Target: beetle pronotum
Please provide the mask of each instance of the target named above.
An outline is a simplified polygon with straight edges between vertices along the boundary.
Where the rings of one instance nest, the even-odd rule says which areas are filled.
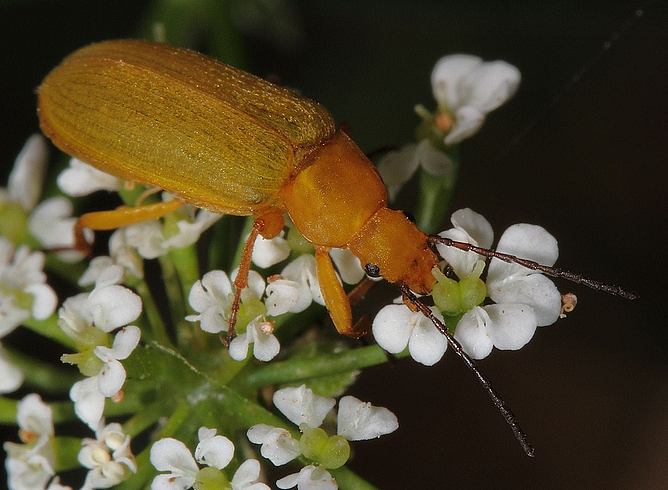
[[[83,228],[108,229],[162,216],[186,203],[222,214],[254,216],[253,230],[246,243],[237,279],[228,339],[232,336],[241,290],[246,286],[253,243],[258,235],[271,239],[283,229],[285,212],[305,238],[315,246],[318,278],[325,303],[338,332],[357,338],[367,332],[355,328],[348,299],[338,279],[328,252],[332,247],[347,248],[357,256],[368,272],[398,284],[406,300],[427,315],[476,375],[503,414],[528,455],[534,452],[513,416],[468,355],[415,294],[430,294],[436,281],[431,271],[440,261],[430,246],[435,241],[510,261],[630,298],[632,294],[528,261],[423,234],[402,212],[388,209],[386,189],[374,166],[342,130],[337,130],[329,112],[319,104],[266,81],[198,53],[160,43],[134,40],[117,40],[90,45],[71,54],[45,78],[38,90],[38,112],[42,130],[60,149],[110,174],[167,190],[178,198],[173,201],[135,208],[82,215],[76,226],[77,244],[84,247]]]

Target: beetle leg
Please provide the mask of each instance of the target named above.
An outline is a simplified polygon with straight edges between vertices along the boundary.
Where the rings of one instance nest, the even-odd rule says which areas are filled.
[[[85,214],[80,217],[75,224],[74,229],[74,249],[83,252],[88,252],[90,249],[90,245],[86,240],[83,232],[84,228],[95,230],[110,230],[137,223],[159,218],[181,207],[184,203],[177,199],[169,201],[135,207],[127,207],[123,206],[114,210],[94,212]]]
[[[316,264],[318,279],[325,304],[338,332],[355,338],[359,338],[368,332],[368,326],[363,321],[353,326],[352,319],[352,313],[350,303],[346,294],[336,273],[327,248],[318,247],[316,250]]]
[[[235,336],[235,331],[236,319],[240,304],[240,296],[241,292],[248,284],[248,277],[250,270],[253,247],[258,235],[268,239],[276,237],[282,230],[284,226],[284,219],[282,214],[276,211],[271,211],[254,219],[251,231],[244,245],[237,274],[234,282],[235,288],[235,292],[231,307],[227,337],[223,341],[227,346]]]

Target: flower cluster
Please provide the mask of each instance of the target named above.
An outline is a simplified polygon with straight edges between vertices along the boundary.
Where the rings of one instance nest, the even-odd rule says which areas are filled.
[[[350,455],[349,441],[356,441],[376,438],[394,431],[399,427],[396,416],[385,408],[372,406],[352,396],[345,396],[339,402],[337,417],[337,435],[330,436],[320,427],[336,403],[335,399],[317,395],[304,385],[294,388],[284,388],[275,392],[273,396],[274,405],[292,422],[298,427],[302,434],[299,440],[295,439],[287,429],[263,424],[254,425],[248,429],[247,436],[250,441],[261,445],[261,454],[277,466],[283,465],[302,455],[309,463],[298,472],[279,479],[276,484],[281,490],[295,487],[299,489],[332,490],[337,488],[336,482],[327,470],[338,468],[345,464]]]
[[[185,205],[161,218],[117,228],[108,239],[108,254],[89,259],[75,249],[71,198],[98,192],[115,192],[128,204],[171,202],[172,196],[128,184],[74,159],[56,180],[63,194],[40,201],[47,157],[45,139],[33,135],[17,159],[7,189],[0,189],[0,339],[22,325],[58,344],[61,366],[48,365],[12,348],[9,337],[0,348],[0,394],[13,393],[23,387],[48,392],[56,402],[46,403],[34,392],[19,400],[1,399],[9,409],[0,411],[3,424],[17,421],[21,443],[6,442],[8,481],[11,490],[65,490],[60,478],[79,479],[84,490],[112,487],[127,480],[131,488],[266,490],[260,456],[276,466],[301,464],[298,470],[275,481],[280,489],[335,490],[338,476],[350,488],[370,485],[344,467],[351,454],[350,443],[391,433],[398,428],[397,418],[388,410],[343,394],[363,367],[386,362],[387,353],[410,357],[427,366],[437,363],[447,350],[447,340],[426,317],[398,301],[383,308],[372,322],[375,343],[365,345],[324,333],[316,319],[327,316],[316,270],[315,249],[286,217],[287,227],[274,239],[256,238],[246,287],[240,291],[234,338],[229,334],[239,259],[253,219],[246,220],[237,245],[228,237],[239,221]],[[561,314],[561,298],[552,282],[534,271],[494,259],[487,261],[475,254],[438,245],[444,268],[434,270],[433,315],[442,321],[471,357],[482,358],[496,349],[519,349],[530,340],[538,326],[552,324]],[[420,141],[386,157],[379,165],[392,198],[420,165],[432,175],[453,176],[458,165],[453,159],[453,145],[477,131],[486,114],[512,96],[520,77],[514,68],[502,62],[486,63],[475,57],[459,55],[440,60],[431,76],[438,113],[424,115]],[[507,229],[496,249],[548,265],[557,260],[556,240],[539,226],[520,224]],[[489,248],[494,238],[490,224],[479,214],[465,208],[452,214],[452,226],[441,236]],[[342,283],[350,290],[366,276],[360,262],[349,250],[332,248],[330,254]],[[55,434],[54,421],[80,428],[77,436]],[[59,300],[47,280],[46,270],[68,293]]]

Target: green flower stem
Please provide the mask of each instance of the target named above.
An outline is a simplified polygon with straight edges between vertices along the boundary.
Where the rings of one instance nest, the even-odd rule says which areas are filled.
[[[418,209],[416,216],[416,223],[419,229],[428,234],[437,232],[442,226],[446,216],[454,188],[457,176],[457,169],[455,165],[452,172],[442,176],[434,176],[420,168],[420,187]]]
[[[77,350],[75,341],[66,335],[57,324],[57,315],[53,314],[48,318],[44,320],[36,320],[32,318],[24,321],[22,325],[40,334],[74,350]]]
[[[76,437],[58,436],[53,439],[52,443],[56,457],[55,472],[62,472],[82,467],[77,458],[82,446],[81,444],[82,440]]]
[[[344,373],[387,362],[387,354],[377,345],[373,345],[335,354],[323,354],[313,358],[298,358],[280,362],[276,362],[266,365],[246,374],[240,374],[238,378],[234,380],[232,386],[239,384],[245,387],[252,387],[257,388],[268,385],[292,382],[311,379],[324,376]]]
[[[47,253],[45,256],[45,269],[57,275],[71,284],[76,285],[78,280],[82,276],[86,269],[87,263],[82,261],[74,263],[62,261],[55,255],[51,253]]]
[[[170,348],[174,347],[166,331],[166,328],[157,306],[155,303],[154,298],[146,282],[142,280],[134,285],[136,292],[142,297],[142,306],[152,330],[153,339],[162,345]],[[146,332],[142,331],[143,336]]]
[[[162,401],[158,401],[143,407],[128,420],[123,425],[123,429],[125,433],[133,438],[154,424],[159,420],[162,415],[161,411]]]
[[[11,425],[16,425],[17,400],[13,400],[2,397],[0,397],[0,424]]]
[[[378,489],[345,466],[340,467],[340,468],[328,470],[333,477],[335,478],[339,488],[343,490],[376,490]]]
[[[74,404],[70,401],[63,401],[61,402],[50,402],[49,405],[51,407],[52,411],[53,420],[54,424],[66,422],[70,422],[78,419],[74,411]]]
[[[44,392],[51,393],[67,393],[73,384],[81,378],[80,374],[76,370],[68,369],[63,366],[54,365],[37,358],[25,355],[23,352],[12,349],[5,346],[5,349],[8,354],[11,361],[20,368],[24,375],[25,384]]]

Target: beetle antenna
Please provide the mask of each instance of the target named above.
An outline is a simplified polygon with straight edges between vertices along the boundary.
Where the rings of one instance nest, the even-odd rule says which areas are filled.
[[[460,343],[449,332],[445,324],[435,316],[429,307],[419,300],[417,296],[404,284],[399,285],[404,297],[411,303],[425,316],[433,323],[439,332],[445,336],[449,344],[477,378],[503,416],[506,421],[510,426],[516,438],[522,447],[525,453],[530,457],[534,457],[534,449],[527,439],[526,435],[519,425],[515,416],[512,412],[506,405],[504,401],[492,386],[489,380],[478,368],[476,363],[469,355],[465,353]]]
[[[541,272],[548,276],[562,278],[575,283],[584,285],[592,289],[605,292],[609,294],[631,300],[639,298],[638,292],[624,290],[620,286],[605,284],[605,283],[587,278],[579,274],[573,273],[559,268],[542,265],[534,261],[524,259],[508,254],[480,247],[464,242],[459,242],[448,238],[435,235],[429,235],[428,240],[432,243],[438,243],[456,248],[460,250],[474,252],[486,257],[495,258],[505,262],[518,264],[532,270]]]

